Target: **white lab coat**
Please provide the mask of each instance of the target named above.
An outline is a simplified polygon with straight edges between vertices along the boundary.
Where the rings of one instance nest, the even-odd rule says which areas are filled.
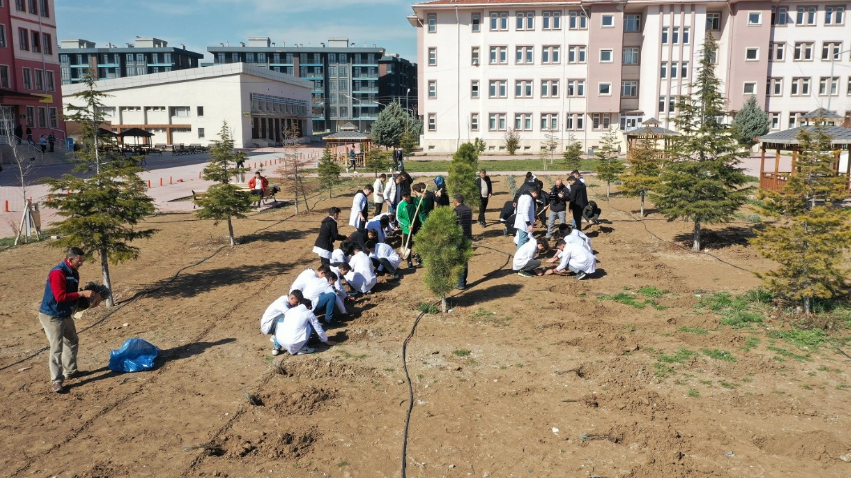
[[[397,269],[401,261],[400,256],[396,252],[390,245],[383,243],[377,243],[374,252],[369,254],[371,258],[380,259],[387,259],[393,267],[395,269]]]
[[[395,181],[391,176],[386,182],[385,188],[383,192],[384,199],[392,204],[395,200],[396,194],[396,188],[397,186]]]
[[[596,272],[596,257],[585,246],[575,243],[566,243],[564,248],[560,253],[561,260],[556,270],[561,272],[570,266],[586,273],[590,274]]]
[[[529,194],[523,194],[518,198],[514,227],[519,230],[528,231],[527,221],[530,224],[534,224],[535,220],[535,199]]]
[[[383,194],[385,188],[385,184],[381,181],[378,177],[373,184],[373,203],[383,203],[384,199]]]
[[[371,291],[377,282],[377,278],[375,274],[373,265],[368,255],[362,251],[356,254],[350,259],[349,263],[352,269],[345,277],[348,283],[359,292],[364,293]]]
[[[534,259],[537,252],[537,241],[534,237],[530,235],[529,240],[515,252],[512,265],[514,270],[518,271],[525,267],[528,262]]]
[[[324,330],[312,310],[308,309],[303,305],[299,305],[288,310],[284,315],[284,319],[278,322],[275,332],[275,338],[279,345],[285,349],[291,354],[296,354],[307,343],[309,338],[308,331],[308,325],[312,326],[322,342],[327,342],[328,338]]]
[[[353,200],[350,217],[349,225],[358,229],[362,226],[362,221],[360,213],[368,207],[368,199],[362,191],[358,191]]]
[[[578,230],[579,229],[574,228],[569,235],[565,237],[565,243],[574,243],[585,247],[588,251],[593,252],[590,239],[587,235]]]
[[[378,238],[380,242],[386,242],[386,231],[382,227],[380,223],[381,218],[386,216],[392,218],[390,214],[386,213],[383,213],[377,216],[376,216],[369,221],[366,226],[366,230],[373,229],[378,232]],[[389,226],[392,233],[392,226]]]
[[[315,277],[312,279],[308,279],[307,283],[302,291],[304,298],[309,299],[314,306],[322,294],[335,292],[333,287],[328,282],[326,278]]]
[[[312,268],[307,268],[306,270],[299,274],[289,290],[290,293],[294,290],[298,290],[303,291],[307,284],[310,279],[318,278],[315,272]]]
[[[271,304],[269,305],[261,318],[260,325],[261,332],[264,334],[274,334],[276,326],[276,322],[291,308],[289,302],[289,294],[280,297]]]

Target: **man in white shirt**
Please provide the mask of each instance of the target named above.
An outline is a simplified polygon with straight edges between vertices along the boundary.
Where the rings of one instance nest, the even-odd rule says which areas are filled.
[[[545,253],[547,249],[547,242],[540,243],[532,236],[527,242],[516,251],[513,260],[513,270],[518,271],[518,275],[525,277],[532,277],[541,275],[544,273],[537,269],[541,266],[541,261],[535,258],[538,253]]]
[[[395,178],[390,177],[386,183],[385,188],[383,192],[383,196],[388,209],[387,209],[390,214],[392,214],[395,212],[396,204],[396,190],[397,186]]]
[[[354,195],[350,216],[349,225],[353,227],[359,231],[363,232],[367,221],[368,207],[368,197],[373,191],[373,185],[368,185]]]
[[[386,174],[380,174],[373,184],[373,192],[374,212],[374,216],[378,216],[381,213],[384,202],[384,193],[386,178],[387,178]]]
[[[337,303],[338,296],[335,292],[334,285],[337,280],[337,275],[329,270],[323,277],[318,277],[307,280],[305,286],[302,290],[305,299],[310,300],[313,305],[313,310],[325,314],[325,319],[326,323],[331,323],[334,319],[334,308]]]
[[[540,193],[537,189],[532,189],[518,197],[516,214],[514,226],[517,230],[518,234],[518,248],[523,246],[527,242],[533,231],[536,218],[535,213],[535,201]]]
[[[282,348],[287,350],[291,355],[302,354],[308,354],[314,352],[314,349],[306,346],[314,330],[322,342],[329,346],[335,345],[335,342],[328,339],[327,335],[313,312],[305,305],[309,302],[305,302],[287,310],[284,316],[283,320],[279,321],[275,334],[275,340]]]
[[[564,224],[562,228],[560,224],[559,232],[564,234],[563,239],[568,243],[573,243],[584,246],[593,253],[590,238],[576,228],[574,228],[569,224]]]
[[[284,318],[284,314],[290,309],[300,304],[304,297],[300,290],[293,290],[288,295],[284,295],[275,300],[272,304],[269,305],[261,318],[260,327],[263,334],[272,335],[271,340],[273,344],[272,355],[278,355],[282,348],[275,338],[275,334],[277,323]]]
[[[378,242],[385,243],[388,232],[392,234],[395,230],[390,223],[390,215],[386,213],[375,216],[366,225],[367,232],[369,230],[373,230],[377,231]]]
[[[596,271],[596,259],[590,250],[584,246],[576,243],[568,243],[563,240],[559,240],[556,246],[560,253],[547,262],[553,263],[560,260],[559,265],[554,269],[550,269],[546,271],[545,275],[558,274],[565,274],[568,270],[575,273],[577,280],[581,280]]]
[[[370,293],[377,282],[377,279],[374,271],[374,267],[368,255],[359,248],[361,247],[355,244],[354,249],[355,252],[349,262],[352,269],[345,277],[346,281],[359,293]]]
[[[365,246],[369,252],[369,256],[373,263],[373,266],[377,266],[377,269],[382,275],[384,270],[391,275],[393,279],[400,279],[401,277],[396,271],[401,261],[400,257],[390,245],[383,243],[376,243],[372,241],[368,241]]]

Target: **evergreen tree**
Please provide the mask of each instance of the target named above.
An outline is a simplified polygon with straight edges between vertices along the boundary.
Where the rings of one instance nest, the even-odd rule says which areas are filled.
[[[210,148],[210,161],[203,171],[203,179],[217,183],[210,186],[205,195],[196,200],[196,204],[201,207],[196,213],[200,219],[213,219],[216,226],[220,221],[227,221],[229,239],[232,248],[236,243],[233,229],[232,218],[246,218],[246,213],[252,209],[252,197],[238,186],[230,182],[230,178],[233,174],[244,173],[245,168],[238,168],[234,165],[241,157],[242,153],[234,152],[234,143],[228,125],[224,122],[219,134],[219,140],[215,140]]]
[[[486,148],[486,142],[480,138],[478,136],[474,141],[474,146],[478,154],[481,154],[485,152]]]
[[[419,141],[418,142],[419,135],[410,129],[406,129],[402,136],[401,143],[401,147],[405,155],[408,156],[412,154],[418,145]]]
[[[321,185],[328,187],[329,199],[332,199],[332,187],[341,183],[341,177],[342,169],[340,165],[335,161],[329,146],[326,145],[321,159],[318,165],[318,174]]]
[[[514,155],[520,145],[521,136],[515,129],[509,128],[504,135],[504,144],[509,155]]]
[[[476,185],[476,181],[478,170],[478,154],[475,146],[468,142],[461,145],[454,155],[448,173],[446,180],[448,192],[452,198],[459,193],[466,198],[477,198],[480,192]],[[478,201],[469,201],[468,206],[477,211]]]
[[[100,126],[104,121],[102,99],[110,96],[105,93],[95,89],[95,80],[93,72],[89,68],[83,79],[86,89],[72,96],[77,104],[65,104],[65,121],[77,123],[78,127],[78,134],[81,139],[78,143],[80,149],[74,154],[75,161],[82,163],[85,169],[93,169],[97,174],[103,159],[99,147],[105,140],[104,133],[100,131]]]
[[[623,162],[619,160],[618,145],[618,132],[611,128],[603,137],[601,147],[594,154],[598,161],[597,170],[597,174],[598,178],[606,182],[606,190],[607,200],[610,196],[610,183],[618,179],[625,169]]]
[[[580,142],[576,141],[572,133],[569,137],[569,143],[567,148],[563,155],[564,161],[568,170],[579,170],[581,166],[582,154],[582,145]]]
[[[372,138],[376,144],[386,147],[397,147],[401,144],[403,136],[407,127],[411,126],[410,117],[402,107],[398,101],[393,101],[382,110],[373,124],[371,128]]]
[[[376,178],[378,177],[379,172],[389,169],[391,165],[390,153],[386,151],[382,151],[377,148],[371,148],[366,156],[365,165],[367,170],[373,171]]]
[[[835,174],[831,139],[819,120],[812,130],[802,129],[797,137],[800,144],[794,170],[780,192],[761,190],[761,196],[765,201],[765,212],[776,217],[778,221],[757,232],[757,237],[751,242],[763,255],[779,264],[778,269],[759,275],[777,297],[801,303],[806,314],[811,314],[813,299],[826,299],[847,295],[845,281],[850,271],[839,269],[851,244],[851,223],[848,211],[840,205],[847,195],[847,178]]]
[[[433,210],[417,235],[417,250],[423,260],[425,271],[423,278],[424,283],[433,294],[441,298],[442,312],[447,312],[446,294],[455,287],[466,263],[472,256],[472,244],[470,240],[464,237],[463,232],[453,208],[445,207],[440,207]]]
[[[725,222],[731,219],[739,208],[746,200],[752,189],[744,186],[749,178],[739,166],[741,158],[748,155],[731,134],[731,128],[723,123],[726,103],[721,91],[720,79],[716,76],[712,60],[718,47],[708,31],[698,64],[696,79],[690,86],[692,94],[680,97],[676,105],[677,115],[674,120],[681,135],[674,139],[672,160],[666,162],[657,188],[653,197],[654,202],[668,219],[686,218],[693,221],[693,250],[701,250],[701,224]]]
[[[655,139],[649,133],[649,127],[648,132],[630,152],[629,166],[621,177],[622,184],[620,190],[627,197],[640,196],[640,217],[644,218],[646,192],[654,190],[657,185],[661,171],[662,158],[661,153],[657,148]]]
[[[743,107],[738,113],[732,123],[733,130],[733,134],[741,145],[749,147],[753,146],[755,138],[767,134],[769,130],[770,120],[768,115],[759,105],[755,96],[751,96],[746,102]]]

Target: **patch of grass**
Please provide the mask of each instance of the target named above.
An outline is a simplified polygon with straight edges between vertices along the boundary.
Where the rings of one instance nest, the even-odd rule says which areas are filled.
[[[710,357],[714,359],[719,360],[731,362],[736,362],[736,359],[730,352],[718,349],[707,349],[703,348],[705,349],[701,349],[701,352]]]
[[[665,363],[656,362],[654,365],[654,373],[657,377],[662,378],[667,377],[676,373],[674,368],[670,366],[663,364]]]
[[[816,350],[823,343],[827,340],[824,331],[819,329],[805,330],[795,329],[784,331],[774,331],[769,333],[769,337],[783,339],[788,343],[804,349]]]
[[[683,326],[678,329],[678,331],[682,332],[695,334],[700,335],[704,335],[708,334],[708,330],[701,328],[694,328]]]
[[[748,327],[752,324],[763,324],[763,315],[760,313],[742,310],[733,310],[728,313],[720,320],[721,324],[731,326],[735,328],[741,328]]]
[[[697,355],[697,353],[681,347],[678,351],[671,355],[661,354],[658,358],[659,362],[670,363],[681,363],[685,362],[693,357]]]
[[[638,289],[638,293],[647,297],[660,297],[669,292],[666,290],[663,291],[653,286],[646,286]]]
[[[623,326],[623,330],[627,332],[632,333],[636,332],[636,325],[633,323],[628,323]]]
[[[693,389],[689,389],[688,394],[689,397],[694,398],[698,398],[700,397],[700,393],[697,389],[691,388]]]
[[[436,305],[429,303],[420,303],[417,308],[421,312],[429,314],[436,314],[440,313],[440,309]]]
[[[700,380],[699,382],[704,385],[711,386],[713,383],[713,381],[711,380]]]
[[[346,461],[341,461],[336,464],[336,466],[341,468],[349,465],[350,464]]]
[[[459,350],[455,350],[451,353],[459,357],[465,357],[470,355],[471,351],[467,349],[457,349]]]
[[[813,390],[813,387],[811,385],[807,384],[803,384],[802,386],[801,384],[801,388],[807,390]]]
[[[368,356],[365,354],[352,354],[348,352],[343,352],[343,357],[347,359],[352,359],[352,358],[360,360],[364,359]]]
[[[601,300],[610,300],[637,308],[637,309],[641,309],[645,308],[645,303],[638,301],[634,295],[630,293],[625,292],[621,292],[614,295],[602,295],[598,297]]]
[[[723,388],[730,389],[732,389],[731,390],[736,388],[740,385],[731,382],[721,381],[720,384]]]
[[[835,368],[831,368],[824,365],[822,365],[817,368],[818,372],[819,371],[835,373],[837,374],[842,372],[841,369]]]
[[[767,349],[776,353],[780,356],[793,359],[799,361],[809,361],[811,360],[808,356],[800,355],[794,353],[788,350],[774,346],[768,346]],[[778,359],[777,355],[774,359]]]
[[[835,387],[837,390],[846,391],[851,390],[851,385],[844,383],[840,384],[839,384]]]
[[[759,345],[761,341],[762,340],[757,337],[748,337],[746,340],[745,344],[740,348],[743,350],[747,352]]]

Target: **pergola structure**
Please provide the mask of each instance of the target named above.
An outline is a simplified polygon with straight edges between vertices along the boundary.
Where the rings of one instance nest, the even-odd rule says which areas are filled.
[[[800,142],[797,138],[802,129],[811,133],[815,131],[815,125],[806,124],[802,126],[768,134],[757,138],[761,145],[760,180],[760,187],[767,190],[781,191],[790,175],[794,174],[796,164],[800,150]],[[846,178],[846,187],[851,188],[848,180],[851,176],[851,161],[849,161],[849,151],[851,151],[851,129],[834,124],[844,118],[835,113],[821,108],[802,116],[805,123],[816,121],[827,123],[822,126],[824,133],[832,137],[831,142],[834,158],[833,166],[835,174]],[[773,168],[767,165],[767,150],[775,150]],[[781,157],[781,152],[791,152],[791,160]]]
[[[681,134],[677,132],[660,126],[660,122],[656,119],[652,117],[642,122],[642,126],[624,132],[627,144],[627,160],[631,159],[633,150],[639,143],[648,138],[652,139],[654,144],[661,156],[665,156],[669,150],[674,137]],[[663,142],[661,150],[659,148],[659,139]]]
[[[342,164],[347,164],[349,160],[349,149],[355,149],[356,153],[356,165],[363,165],[365,156],[372,148],[372,139],[371,135],[355,131],[342,131],[325,136],[324,139],[336,161]]]

